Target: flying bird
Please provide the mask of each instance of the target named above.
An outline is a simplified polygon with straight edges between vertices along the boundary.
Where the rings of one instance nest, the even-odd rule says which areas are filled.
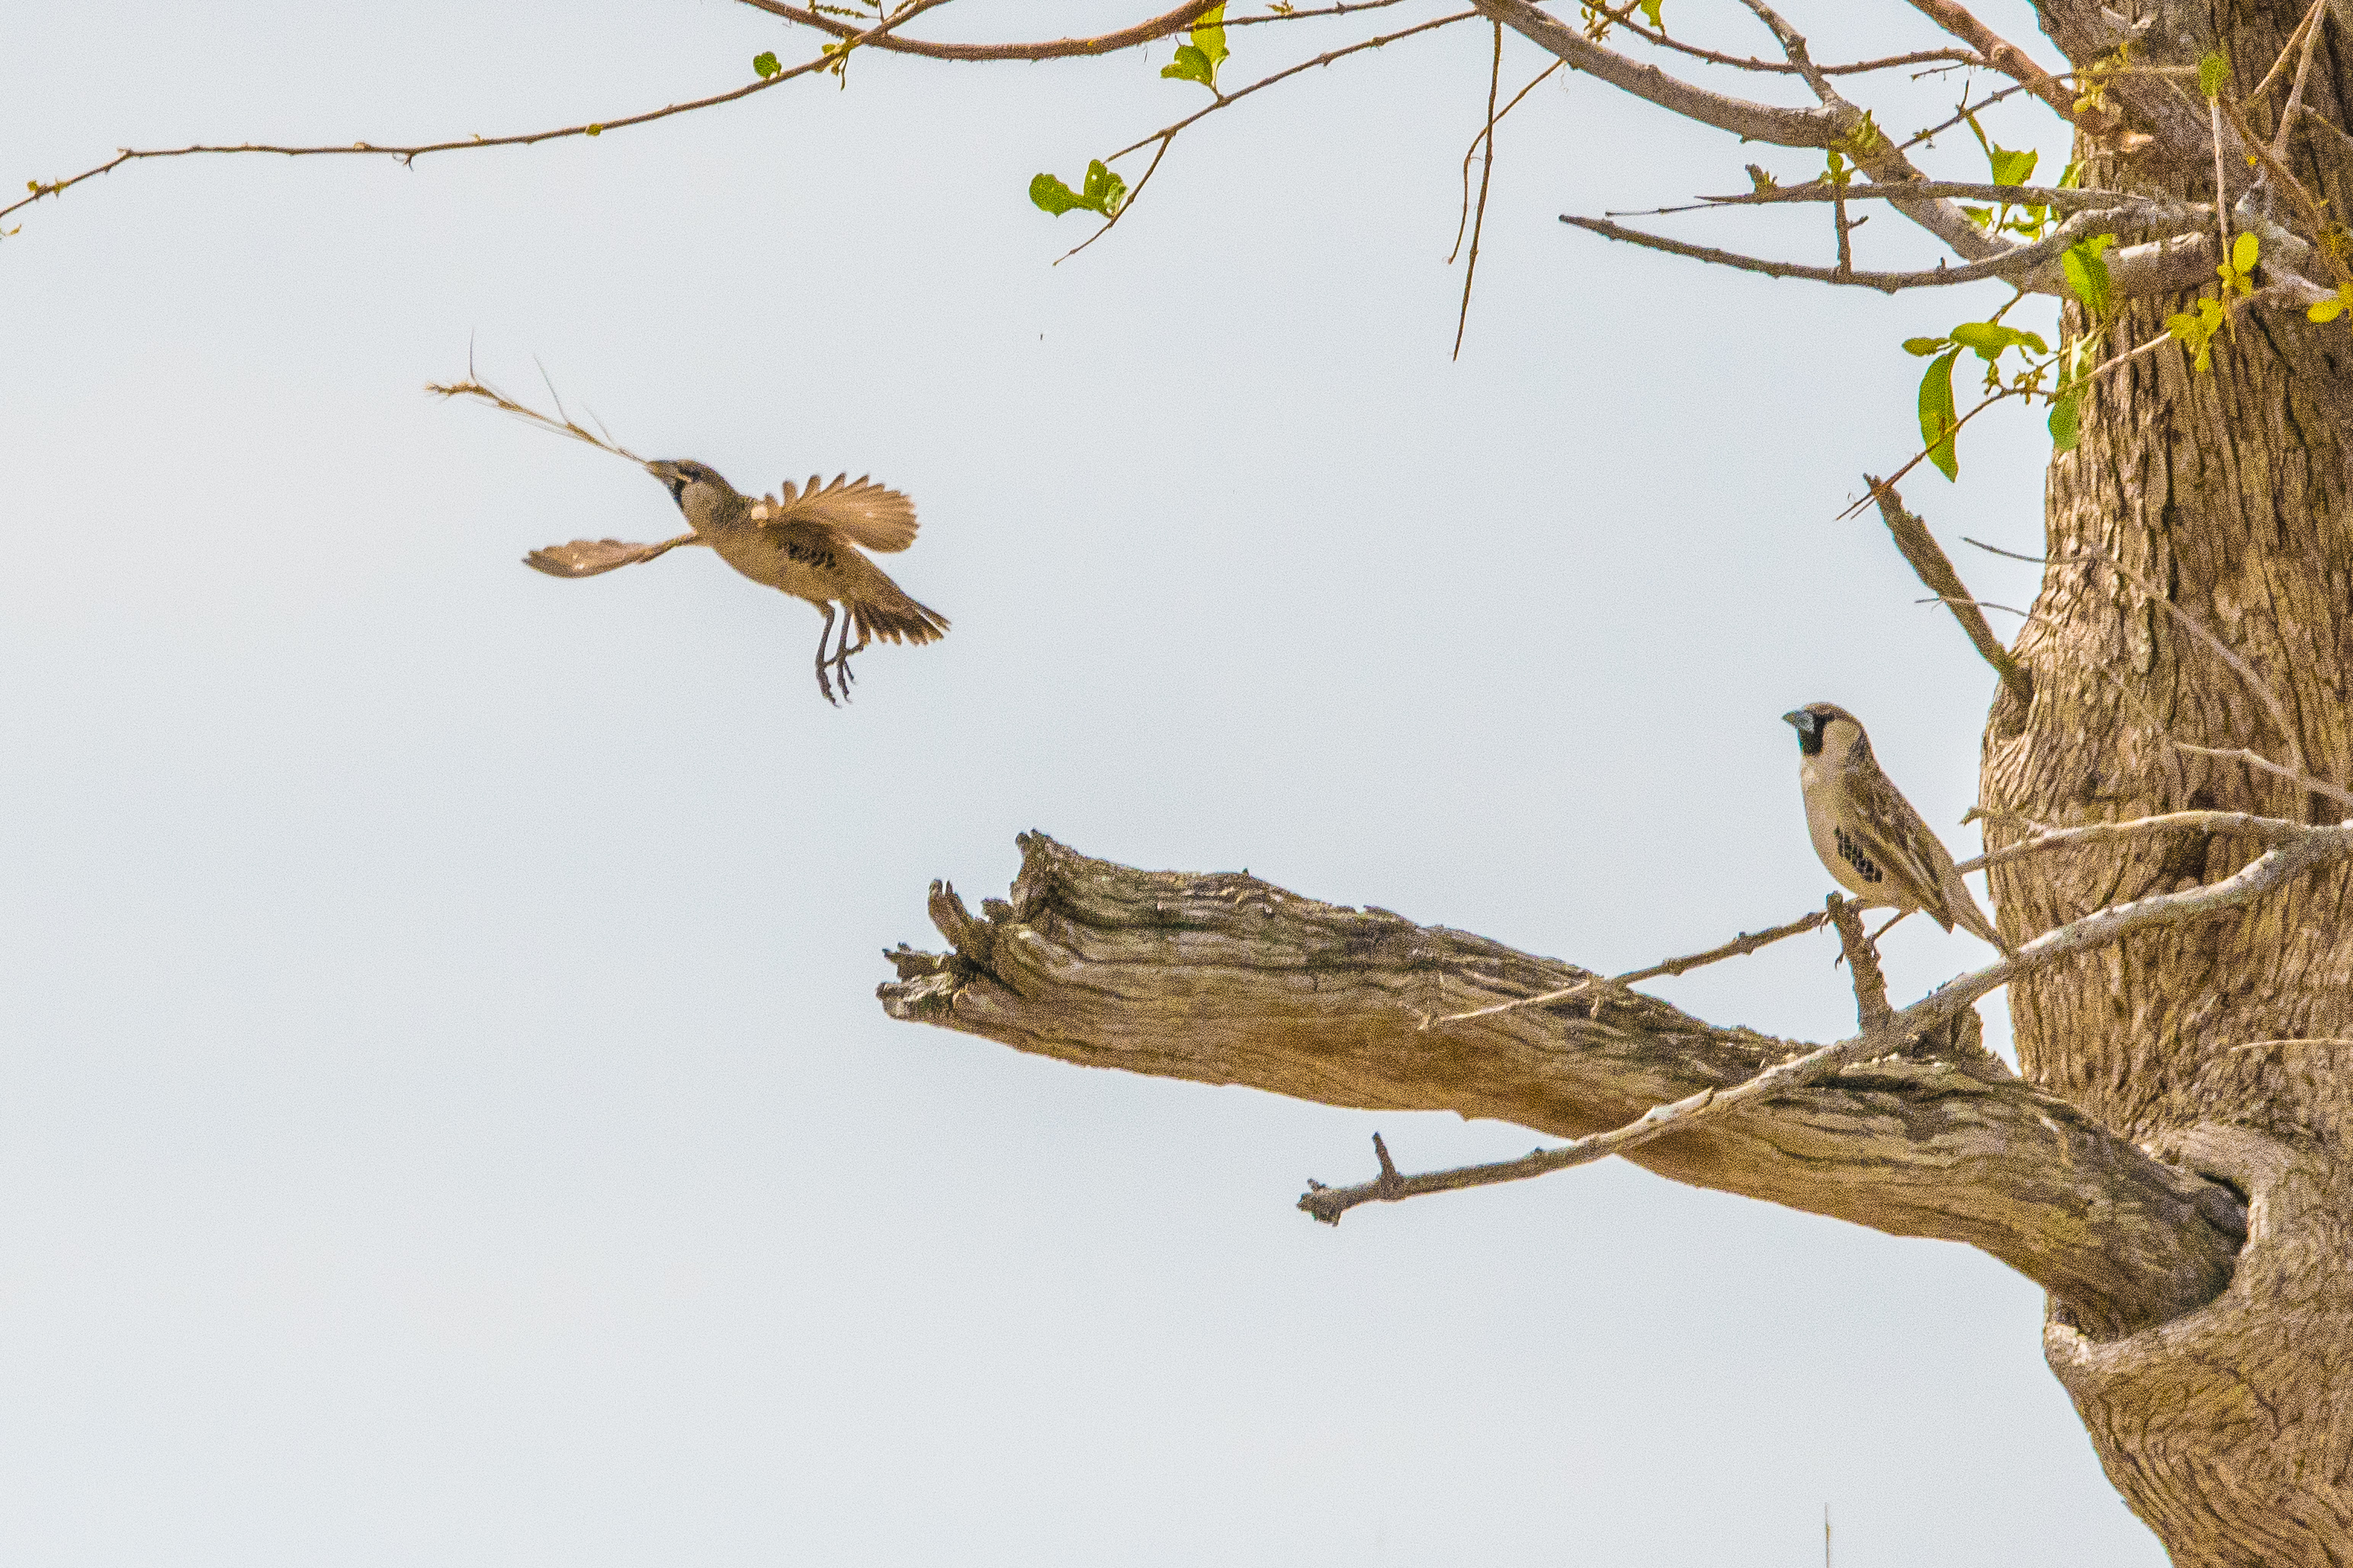
[[[779,495],[747,499],[708,466],[691,460],[655,460],[641,466],[667,487],[691,531],[659,543],[638,544],[612,540],[579,541],[532,552],[524,563],[554,576],[586,577],[652,559],[680,546],[708,545],[743,575],[813,604],[825,616],[815,662],[818,683],[829,704],[847,699],[852,677],[849,661],[873,639],[922,645],[945,634],[949,620],[907,596],[860,549],[889,552],[905,550],[919,530],[913,503],[905,496],[862,477],[854,482],[839,476],[828,486],[813,475],[804,488],[786,480]],[[837,620],[836,604],[840,606],[840,635],[829,652]]]
[[[1876,763],[1864,729],[1851,714],[1831,703],[1817,702],[1781,716],[1797,730],[1801,753],[1800,780],[1809,829],[1817,855],[1840,884],[1862,905],[1893,908],[1898,919],[1915,910],[1925,911],[1949,933],[1956,923],[2008,953],[2014,952],[1976,904],[1946,847]]]

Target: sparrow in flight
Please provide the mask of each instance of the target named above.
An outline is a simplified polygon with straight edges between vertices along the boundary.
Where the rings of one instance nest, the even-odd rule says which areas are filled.
[[[1838,883],[1863,905],[1893,908],[1898,919],[1915,910],[1925,911],[1948,932],[1956,923],[2006,952],[2014,952],[1978,907],[1944,846],[1876,763],[1864,729],[1850,713],[1833,704],[1817,702],[1781,716],[1797,730],[1801,753],[1800,780],[1809,829],[1816,853]]]
[[[903,495],[861,478],[853,482],[841,476],[827,486],[813,475],[804,489],[786,480],[779,495],[747,499],[708,466],[690,460],[644,462],[645,470],[667,486],[691,531],[655,544],[637,544],[612,540],[579,541],[533,551],[524,563],[553,576],[583,578],[654,558],[680,546],[708,545],[743,575],[813,604],[825,616],[816,658],[817,681],[829,704],[847,699],[852,677],[848,661],[873,639],[922,645],[936,639],[948,630],[949,620],[908,597],[860,549],[889,552],[906,549],[919,529],[913,503]],[[842,618],[841,634],[829,653],[839,604]]]

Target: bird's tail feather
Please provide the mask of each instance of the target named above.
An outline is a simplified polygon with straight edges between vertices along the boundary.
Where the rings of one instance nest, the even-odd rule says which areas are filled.
[[[864,598],[848,607],[860,638],[923,645],[940,638],[950,628],[948,619],[893,588],[889,595]]]

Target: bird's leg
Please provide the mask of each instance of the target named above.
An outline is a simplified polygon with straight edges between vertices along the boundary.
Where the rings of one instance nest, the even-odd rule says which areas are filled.
[[[870,637],[856,613],[845,605],[844,623],[833,665],[844,697],[848,697],[849,688],[854,678],[849,665],[849,658],[868,646]],[[849,631],[854,628],[859,631],[859,639],[855,647],[849,645]]]
[[[816,660],[816,674],[823,695],[830,705],[839,705],[828,679],[827,674],[828,654],[828,643],[834,628],[835,612],[829,602],[819,602],[818,605],[824,617]]]

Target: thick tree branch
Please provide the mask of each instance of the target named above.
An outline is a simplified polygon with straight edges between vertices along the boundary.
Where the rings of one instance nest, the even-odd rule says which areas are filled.
[[[1586,973],[1460,932],[1423,928],[1385,911],[1321,905],[1247,877],[1140,872],[1081,856],[1033,834],[1011,896],[973,919],[949,888],[935,886],[931,912],[954,951],[892,953],[901,977],[879,990],[887,1011],[1070,1061],[1204,1082],[1238,1083],[1345,1107],[1456,1110],[1572,1139],[1629,1123],[1653,1108],[1735,1089],[1803,1049],[1749,1030],[1711,1026],[1654,999],[1603,985],[1588,1000],[1547,1011],[1523,1009],[1432,1031],[1421,1020],[1573,984]],[[2187,914],[2127,906],[2067,928],[1903,1011],[1896,1026],[1941,1040],[1937,1060],[1904,1055],[1821,1068],[1837,1076],[1776,1092],[1632,1150],[1630,1158],[1660,1173],[1903,1234],[1970,1242],[2051,1289],[2095,1336],[2131,1331],[2208,1300],[2228,1279],[2244,1215],[2226,1191],[2158,1163],[1977,1048],[1971,1003],[2025,965],[2044,963],[2129,930]],[[2328,853],[2305,838],[2276,850],[2228,883],[2168,897],[2239,903]]]

